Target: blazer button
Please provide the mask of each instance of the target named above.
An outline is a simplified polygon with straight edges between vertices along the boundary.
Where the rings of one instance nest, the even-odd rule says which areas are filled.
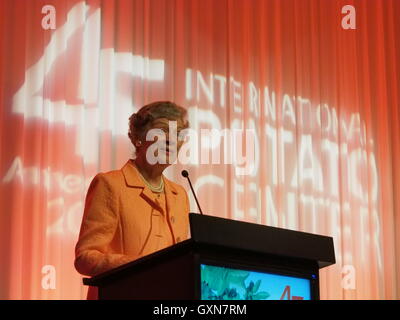
[[[170,219],[171,223],[175,223],[175,218],[173,215]]]

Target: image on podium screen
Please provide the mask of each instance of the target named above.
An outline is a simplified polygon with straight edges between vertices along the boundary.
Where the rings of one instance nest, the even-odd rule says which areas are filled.
[[[200,299],[203,300],[312,300],[316,298],[313,293],[318,289],[318,278],[316,274],[294,271],[289,271],[263,270],[257,267],[241,266],[230,263],[222,264],[219,262],[202,261],[200,264]]]

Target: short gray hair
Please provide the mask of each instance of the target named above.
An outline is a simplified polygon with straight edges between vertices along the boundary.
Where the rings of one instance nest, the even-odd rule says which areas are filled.
[[[131,115],[129,119],[129,130],[128,135],[132,143],[134,144],[134,140],[146,133],[151,126],[154,120],[161,118],[166,118],[173,121],[175,120],[182,119],[185,124],[186,129],[189,125],[187,118],[187,110],[180,106],[172,102],[168,101],[158,101],[146,105],[141,108],[138,112]]]

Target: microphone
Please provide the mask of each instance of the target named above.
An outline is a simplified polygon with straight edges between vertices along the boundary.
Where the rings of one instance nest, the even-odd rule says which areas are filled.
[[[196,195],[192,186],[191,180],[190,180],[188,171],[184,170],[181,173],[183,177],[187,178],[188,181],[191,189],[192,193],[193,194],[199,210],[201,215],[203,215],[203,213],[200,206]]]

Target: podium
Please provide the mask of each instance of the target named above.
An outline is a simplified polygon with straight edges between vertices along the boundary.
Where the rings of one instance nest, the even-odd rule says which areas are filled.
[[[99,299],[129,299],[146,300],[150,299],[171,300],[194,300],[203,299],[207,300],[274,299],[290,300],[301,299],[319,299],[319,269],[335,263],[333,239],[329,237],[279,228],[209,216],[189,213],[191,235],[189,239],[114,269],[90,278],[83,278],[83,284],[98,287]]]

